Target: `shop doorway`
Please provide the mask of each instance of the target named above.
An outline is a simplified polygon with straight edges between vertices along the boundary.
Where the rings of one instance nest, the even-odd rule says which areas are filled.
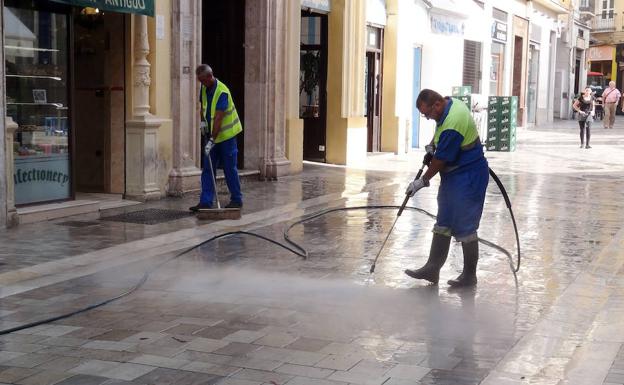
[[[413,97],[411,105],[412,107],[412,133],[411,148],[419,148],[419,135],[420,113],[416,106],[416,102],[421,90],[421,77],[422,55],[422,47],[415,47],[413,53],[414,56],[413,61]]]
[[[523,78],[522,74],[523,70],[523,51],[524,41],[523,37],[515,35],[514,39],[513,54],[513,60],[512,95],[518,96],[519,102],[518,110],[517,115],[518,125],[521,126],[524,124],[523,119],[523,107],[521,102],[522,98],[521,96],[523,91],[522,82]]]
[[[240,120],[245,130],[245,92],[245,24],[246,0],[230,0],[227,1],[203,2],[202,11],[202,62],[211,66],[217,79],[222,81],[230,90]],[[244,135],[240,134],[237,136],[238,154],[238,168],[242,169],[244,165]]]
[[[539,46],[534,44],[530,44],[529,51],[529,63],[527,97],[527,124],[536,124],[537,101],[538,93]]]
[[[74,84],[72,92],[73,108],[73,172],[77,192],[113,193],[122,194],[125,190],[125,56],[124,15],[111,12],[102,13],[90,8],[74,8],[73,13],[73,56],[74,60],[73,73]]]
[[[365,107],[365,115],[367,118],[367,152],[379,152],[381,149],[381,101],[382,79],[382,60],[383,38],[383,29],[369,26],[367,28],[367,48],[365,66],[365,98],[366,102]]]
[[[322,162],[326,162],[326,99],[327,55],[327,16],[307,11],[302,11],[301,18],[300,80],[299,96],[300,116],[304,123],[303,159]]]

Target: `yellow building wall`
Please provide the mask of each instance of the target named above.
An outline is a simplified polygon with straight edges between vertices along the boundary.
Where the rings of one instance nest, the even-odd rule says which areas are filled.
[[[384,30],[383,76],[382,103],[381,144],[381,151],[398,153],[399,149],[399,118],[396,113],[397,56],[398,28],[398,4],[397,0],[388,0],[386,4],[387,10],[387,23]]]
[[[166,186],[169,180],[169,174],[173,166],[173,129],[171,116],[171,18],[172,0],[157,0],[155,4],[155,14],[163,17],[164,38],[156,40],[156,17],[148,19],[148,32],[150,48],[148,59],[151,64],[151,74],[150,99],[151,113],[163,121],[159,130],[158,166],[159,180],[159,186],[164,193],[166,190]]]
[[[300,2],[296,1],[289,1],[287,6],[288,11],[287,36],[287,65],[286,74],[287,78],[286,83],[286,91],[287,95],[286,100],[286,157],[290,162],[290,174],[300,173],[303,169],[303,119],[299,119],[299,87],[300,65],[300,43],[301,13]]]
[[[173,130],[171,116],[171,6],[171,0],[160,0],[155,3],[155,15],[163,15],[164,39],[156,39],[156,18],[148,17],[148,35],[150,50],[147,59],[150,63],[150,75],[151,79],[150,90],[150,113],[162,121],[158,134],[158,157],[157,161],[158,175],[158,185],[162,193],[165,194],[169,174],[173,164],[172,160],[173,152]],[[133,120],[134,62],[135,58],[134,51],[135,44],[134,37],[135,15],[127,15],[126,36],[126,120]]]
[[[359,41],[365,30],[365,17],[361,3],[356,0],[338,0],[332,2],[332,8],[328,18],[328,62],[327,85],[327,118],[326,141],[326,159],[328,163],[339,164],[343,165],[364,162],[366,158],[367,124],[366,118],[357,112],[354,106],[358,103],[363,104],[363,100],[357,98],[363,97],[363,93],[358,87],[363,89],[364,77],[359,64],[363,67],[364,56],[363,49],[363,41]],[[345,31],[345,12],[356,12],[357,16],[350,25],[351,31]],[[360,52],[361,60],[349,56],[351,51]],[[345,60],[353,59],[353,68],[345,65]],[[362,74],[361,80],[358,84],[358,73]],[[354,46],[345,46],[345,40],[349,44]],[[345,39],[346,35],[351,39]],[[345,50],[349,51],[346,55]]]

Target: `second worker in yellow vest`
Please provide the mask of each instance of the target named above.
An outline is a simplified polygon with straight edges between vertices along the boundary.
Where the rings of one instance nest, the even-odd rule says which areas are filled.
[[[242,131],[242,126],[230,92],[226,85],[214,77],[211,67],[203,63],[196,70],[196,76],[201,85],[200,93],[201,115],[201,140],[203,152],[202,157],[202,174],[201,179],[202,191],[200,197],[200,202],[189,209],[196,212],[200,209],[211,208],[216,197],[212,180],[216,174],[216,170],[219,165],[223,168],[226,182],[230,195],[230,203],[225,207],[230,208],[241,208],[243,204],[242,195],[237,167],[237,157],[238,153],[236,136]],[[209,164],[208,155],[212,163],[212,169]]]

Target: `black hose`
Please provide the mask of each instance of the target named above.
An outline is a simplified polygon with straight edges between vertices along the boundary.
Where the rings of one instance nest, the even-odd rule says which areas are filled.
[[[497,246],[492,244],[487,246],[494,247],[503,252],[510,258],[510,266],[514,274],[518,272],[520,268],[521,258],[521,253],[519,237],[517,226],[513,212],[511,202],[504,186],[498,177],[491,168],[488,168],[490,175],[494,180],[502,194],[511,217],[514,229],[516,239],[517,247],[517,263],[515,269],[513,266],[512,257],[510,253],[506,250]]]
[[[317,212],[310,215],[289,225],[284,231],[284,238],[293,248],[288,247],[282,243],[261,235],[244,231],[236,231],[220,234],[212,237],[179,253],[174,256],[159,263],[144,273],[140,280],[133,287],[121,294],[74,311],[60,315],[2,330],[0,330],[0,335],[3,335],[68,318],[73,316],[102,306],[129,295],[139,289],[147,280],[151,274],[153,272],[165,264],[186,254],[206,244],[218,239],[240,234],[256,237],[274,244],[288,251],[305,259],[309,256],[307,250],[295,242],[291,240],[288,233],[295,226],[327,214],[338,211],[358,210],[367,209],[397,209],[404,206],[386,205],[371,205],[369,206],[358,206],[328,209]],[[484,240],[480,238],[479,241],[504,253],[511,259],[511,255],[508,251],[492,242]],[[421,208],[407,206],[405,208],[420,212],[434,219],[436,216]],[[518,268],[519,270],[520,256],[518,253]],[[512,270],[515,274],[518,270],[514,270],[512,265]],[[504,187],[502,190],[505,197]],[[494,176],[496,181],[499,178]],[[510,203],[508,206],[511,212]]]

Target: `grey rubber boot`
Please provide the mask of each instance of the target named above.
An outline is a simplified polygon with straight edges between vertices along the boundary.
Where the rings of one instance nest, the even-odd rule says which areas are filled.
[[[434,233],[433,236],[429,257],[426,263],[422,268],[414,270],[410,269],[405,269],[405,274],[416,279],[424,279],[434,284],[437,284],[439,280],[439,273],[447,258],[449,250],[451,238],[450,236]]]
[[[467,243],[462,243],[462,247],[464,260],[464,264],[463,271],[456,279],[447,281],[449,285],[456,288],[474,286],[477,284],[476,269],[477,267],[479,250],[478,245],[478,239]]]

